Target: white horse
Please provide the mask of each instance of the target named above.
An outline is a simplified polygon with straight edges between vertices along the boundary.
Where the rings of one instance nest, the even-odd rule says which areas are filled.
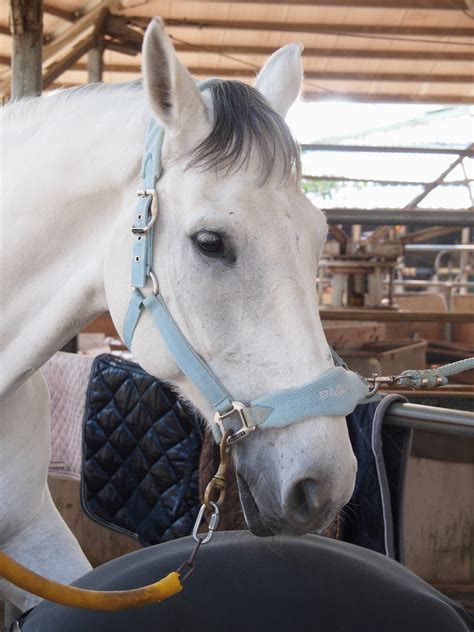
[[[6,106],[2,114],[2,251],[0,269],[2,288],[2,416],[0,426],[0,546],[9,556],[40,573],[68,584],[91,567],[51,501],[46,481],[50,451],[48,391],[39,370],[44,362],[95,317],[109,309],[118,331],[122,331],[130,293],[131,234],[145,131],[150,116],[157,117],[166,131],[162,157],[164,172],[157,185],[160,203],[153,254],[161,292],[175,320],[199,354],[234,395],[245,401],[279,389],[299,386],[334,366],[318,315],[315,283],[317,262],[327,231],[324,215],[309,202],[299,188],[300,159],[297,146],[282,118],[299,94],[302,78],[299,44],[286,45],[269,58],[252,89],[238,82],[223,82],[200,93],[190,73],[181,65],[159,19],[152,22],[146,34],[143,49],[143,81],[119,86],[91,86],[59,92],[48,98],[28,99]],[[256,534],[302,533],[323,528],[352,495],[356,466],[343,416],[306,419],[287,428],[258,430],[232,448],[248,527]],[[173,385],[209,419],[213,416],[208,402],[181,373],[148,314],[144,313],[135,332],[132,351],[144,369]],[[37,599],[0,580],[0,595],[24,611]]]

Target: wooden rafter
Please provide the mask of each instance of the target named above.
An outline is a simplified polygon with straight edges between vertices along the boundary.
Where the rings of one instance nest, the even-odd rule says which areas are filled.
[[[425,82],[438,83],[472,83],[473,79],[471,75],[422,74],[406,73],[355,73],[323,71],[305,71],[305,80],[334,81],[348,81],[411,82],[421,83]],[[213,76],[250,78],[255,76],[258,69],[245,68],[187,67],[190,73],[199,76]],[[104,66],[105,71],[120,73],[140,73],[140,67],[121,63],[110,63]],[[85,70],[85,64],[78,63],[74,66],[74,70]]]
[[[95,27],[97,22],[103,20],[106,10],[116,7],[120,4],[120,0],[102,0],[93,4],[91,9],[74,23],[66,28],[54,33],[52,38],[44,48],[43,55],[43,59],[47,60],[67,46],[72,44],[75,40],[83,35],[87,29]]]
[[[305,102],[318,102],[330,100],[333,101],[339,99],[348,100],[361,103],[384,103],[395,104],[418,103],[433,104],[456,105],[470,105],[474,104],[474,96],[467,96],[438,94],[416,95],[412,93],[404,93],[400,92],[395,94],[377,92],[370,94],[366,92],[342,91],[304,91],[304,96]],[[83,84],[83,81],[79,81],[73,82],[69,80],[58,83],[53,83],[50,87],[51,89],[72,87]]]
[[[321,6],[336,7],[359,8],[399,9],[434,10],[462,10],[466,8],[466,4],[465,0],[292,0],[291,4],[303,6]],[[285,5],[289,4],[288,0],[259,0],[259,4],[270,4]],[[256,0],[237,0],[236,4],[241,4],[252,3]],[[225,2],[229,0],[215,0],[218,2]],[[203,0],[197,0],[202,2]]]
[[[202,31],[208,30],[240,30],[286,32],[324,34],[345,35],[349,36],[355,34],[373,36],[377,35],[402,37],[407,36],[465,38],[472,38],[474,34],[474,27],[440,27],[417,25],[358,24],[336,24],[316,23],[266,22],[238,20],[192,20],[172,18],[166,18],[164,21],[169,28],[175,27],[184,28],[197,28]],[[131,23],[144,27],[148,26],[149,18],[129,18]]]
[[[51,4],[45,3],[44,6],[44,12],[48,14],[53,15],[65,21],[69,22],[73,22],[77,20],[80,16],[80,14],[76,12],[70,11],[63,9]]]
[[[474,61],[474,52],[453,52],[426,50],[396,50],[368,49],[324,48],[304,47],[303,58],[319,58],[332,57],[337,58],[360,59],[421,60],[444,61],[463,61],[470,62]],[[266,56],[271,54],[275,51],[275,47],[263,46],[217,45],[183,43],[176,41],[173,45],[178,52],[208,53],[243,55],[259,55]]]
[[[385,49],[322,47],[305,47],[303,55],[305,59],[312,58],[336,58],[359,59],[448,61],[453,62],[474,62],[474,52],[455,52],[440,50],[393,50]],[[141,51],[142,33],[127,26],[128,19],[122,16],[110,16],[105,31],[111,38],[106,46],[112,50],[130,55],[134,55]],[[195,54],[205,54],[210,53],[236,55],[256,55],[267,56],[275,52],[275,47],[254,45],[205,44],[188,42],[184,42],[171,36],[176,52],[191,52]],[[439,45],[444,45],[441,40]]]
[[[93,48],[96,41],[95,35],[93,34],[87,36],[82,40],[77,43],[65,54],[47,67],[43,73],[43,90],[48,87],[60,76]]]

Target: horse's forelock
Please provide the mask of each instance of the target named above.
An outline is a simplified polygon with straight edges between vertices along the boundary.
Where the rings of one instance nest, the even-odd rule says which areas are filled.
[[[260,168],[259,179],[262,184],[266,182],[277,166],[281,169],[282,178],[299,180],[301,175],[301,160],[299,147],[290,130],[280,115],[274,110],[257,90],[239,81],[220,81],[210,85],[213,104],[214,120],[212,131],[192,152],[188,166],[204,170],[215,168],[228,173],[246,166],[250,157],[250,149],[256,149],[260,159]]]

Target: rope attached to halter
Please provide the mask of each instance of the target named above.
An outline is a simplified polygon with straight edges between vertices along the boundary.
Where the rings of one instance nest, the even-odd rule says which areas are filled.
[[[371,378],[367,378],[367,381],[371,387],[369,397],[375,395],[383,384],[387,385],[404,387],[413,389],[430,388],[447,385],[449,377],[465,371],[474,369],[474,358],[467,358],[462,360],[447,364],[433,369],[415,370],[405,370],[400,374],[395,376],[381,377],[374,374]]]
[[[446,385],[448,382],[448,377],[474,368],[474,358],[468,358],[445,365],[434,369],[418,370],[407,370],[401,373],[398,377],[398,385],[405,386],[415,389],[426,387],[434,387],[440,385]]]

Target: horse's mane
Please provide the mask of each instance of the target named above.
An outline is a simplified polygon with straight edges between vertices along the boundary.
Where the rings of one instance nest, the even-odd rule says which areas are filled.
[[[115,100],[121,96],[125,98],[130,91],[136,93],[140,89],[142,84],[141,80],[125,82],[114,84],[104,84],[102,83],[90,84],[69,88],[60,88],[48,93],[44,93],[40,98],[35,96],[22,98],[17,100],[14,99],[8,102],[0,108],[0,117],[6,122],[12,123],[16,120],[23,120],[27,117],[29,118],[42,115],[46,113],[53,115],[55,110],[59,110],[63,107],[69,105],[72,101],[75,104],[92,95],[96,95],[99,102],[108,96],[112,96]],[[117,94],[119,91],[121,95]]]
[[[250,147],[258,149],[260,161],[260,174],[262,182],[266,181],[274,170],[279,156],[283,177],[301,178],[301,165],[300,148],[282,117],[274,110],[256,89],[238,81],[220,81],[210,85],[214,112],[214,124],[210,135],[194,149],[189,165],[204,169],[216,168],[228,172],[245,166],[250,156]]]
[[[265,182],[274,171],[277,164],[281,166],[282,176],[299,180],[301,173],[300,149],[291,132],[281,116],[273,110],[266,100],[256,89],[238,81],[220,81],[210,85],[214,114],[214,123],[211,133],[191,153],[188,167],[195,167],[205,171],[213,168],[227,172],[236,171],[248,163],[250,156],[250,148],[258,150],[261,182]],[[28,120],[31,124],[36,117],[54,117],[61,109],[95,95],[99,105],[110,96],[114,102],[131,94],[140,95],[142,88],[142,80],[137,80],[118,84],[92,84],[66,89],[59,89],[42,98],[33,97],[12,101],[0,109],[2,121],[10,123]]]

